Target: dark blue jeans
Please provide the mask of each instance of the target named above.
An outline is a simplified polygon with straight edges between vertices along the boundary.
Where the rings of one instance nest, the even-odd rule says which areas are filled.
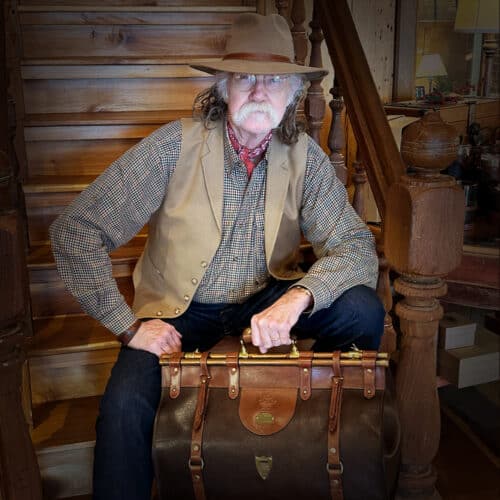
[[[150,353],[123,347],[113,369],[100,406],[100,412],[96,426],[97,435],[94,462],[94,500],[146,500],[150,499],[153,476],[153,466],[151,454],[153,424],[161,393],[161,373],[158,358]],[[299,337],[311,337],[316,339],[313,349],[319,351],[348,350],[353,342],[359,349],[377,349],[383,332],[384,310],[375,292],[364,286],[357,286],[347,291],[328,308],[319,311],[311,316],[303,314],[291,333]],[[183,351],[207,350],[225,335],[240,335],[243,329],[250,325],[250,318],[270,305],[289,288],[290,282],[275,282],[243,304],[235,305],[220,305],[192,304],[186,313],[179,318],[168,320],[182,335]]]

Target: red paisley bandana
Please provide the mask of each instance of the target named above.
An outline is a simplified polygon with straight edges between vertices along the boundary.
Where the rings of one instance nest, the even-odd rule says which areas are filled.
[[[232,145],[241,161],[246,165],[249,180],[254,168],[262,158],[266,151],[272,136],[272,130],[270,131],[259,145],[251,149],[241,145],[240,144],[230,123],[227,122],[228,135]]]

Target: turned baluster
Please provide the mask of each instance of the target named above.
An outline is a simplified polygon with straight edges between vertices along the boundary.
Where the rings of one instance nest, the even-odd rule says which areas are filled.
[[[353,206],[359,216],[365,223],[367,219],[366,214],[365,201],[367,184],[367,176],[366,171],[362,162],[358,161],[354,161],[353,164],[354,172],[352,175],[352,181],[354,185]]]
[[[344,107],[344,102],[341,93],[340,87],[336,78],[334,78],[334,83],[330,92],[332,99],[329,104],[332,112],[331,125],[328,137],[328,146],[331,152],[329,156],[331,162],[336,172],[337,176],[344,185],[347,185],[348,177],[348,173],[345,162],[345,158],[342,152],[345,147],[345,141],[344,126],[342,118]]]
[[[446,284],[442,278],[460,264],[463,236],[464,204],[463,193],[452,177],[441,175],[440,171],[452,162],[457,155],[458,141],[455,129],[442,121],[438,113],[429,113],[422,119],[408,126],[403,132],[401,152],[406,164],[414,167],[414,173],[405,175],[389,188],[384,226],[385,250],[389,264],[401,275],[394,283],[395,290],[404,297],[396,306],[395,310],[400,319],[400,326],[402,333],[396,379],[396,390],[402,429],[402,462],[398,487],[398,498],[426,499],[439,498],[435,488],[436,475],[431,465],[439,446],[440,424],[440,410],[436,384],[436,349],[438,322],[444,313],[438,299],[446,293]]]
[[[305,19],[305,6],[303,0],[294,0],[293,2],[290,16],[292,21],[291,31],[294,45],[295,57],[295,61],[297,64],[304,65],[308,50],[308,42],[304,25]]]
[[[278,14],[282,16],[286,19],[288,19],[289,4],[289,0],[275,0],[275,6],[278,12]]]
[[[394,353],[397,347],[397,334],[394,328],[390,313],[393,307],[393,300],[390,279],[390,265],[385,255],[383,241],[383,233],[379,227],[372,227],[372,230],[375,234],[377,251],[379,266],[379,272],[376,290],[386,312],[384,320],[384,332],[379,349],[381,352]]]
[[[319,144],[320,142],[320,131],[323,123],[325,112],[325,100],[322,85],[321,86],[322,78],[311,81],[307,94],[304,107],[308,125],[308,134]],[[324,39],[318,19],[317,9],[313,9],[313,16],[312,21],[308,24],[311,28],[311,33],[309,37],[311,44],[310,66],[322,68],[321,44]]]

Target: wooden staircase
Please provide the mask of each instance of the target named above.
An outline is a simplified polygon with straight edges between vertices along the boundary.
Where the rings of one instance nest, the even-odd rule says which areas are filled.
[[[188,66],[194,60],[205,61],[222,56],[227,32],[234,17],[243,12],[263,12],[263,2],[233,0],[213,1],[203,0],[168,2],[130,2],[110,0],[90,0],[86,2],[25,0],[6,2],[6,32],[10,38],[9,73],[16,85],[10,87],[16,99],[17,147],[27,214],[29,249],[27,260],[34,336],[28,346],[26,389],[31,395],[32,436],[42,477],[45,498],[66,498],[90,494],[91,486],[95,420],[100,399],[120,346],[114,336],[97,322],[86,316],[60,280],[50,249],[48,227],[64,208],[114,160],[161,125],[192,114],[192,100],[197,93],[211,84],[213,78]],[[131,302],[133,292],[131,273],[142,250],[147,232],[145,227],[132,241],[112,254],[113,273],[125,298]]]
[[[6,260],[0,260],[0,276],[12,282],[12,291],[0,290],[0,380],[0,498],[40,500],[38,471],[22,417],[20,391],[25,340],[34,332],[24,368],[23,392],[27,419],[33,418],[32,436],[47,498],[86,498],[90,492],[94,427],[98,402],[119,346],[111,335],[84,315],[57,276],[48,241],[48,226],[90,181],[123,152],[163,123],[190,114],[193,96],[212,82],[212,78],[189,68],[189,62],[220,57],[231,20],[241,12],[264,12],[271,0],[87,0],[6,0],[3,13],[7,48],[1,55],[7,62],[9,89],[3,79],[0,86],[2,100],[15,104],[15,119],[2,113],[0,143],[0,194],[9,193],[8,204],[0,196],[0,249]],[[447,290],[442,277],[458,264],[461,248],[450,248],[448,235],[464,226],[459,216],[448,215],[445,226],[435,222],[435,213],[456,195],[439,174],[423,176],[412,185],[394,141],[346,1],[314,0],[311,60],[321,67],[320,45],[322,31],[346,101],[349,117],[384,226],[378,240],[381,273],[379,283],[387,312],[392,309],[389,268],[400,273],[393,287],[402,298],[394,309],[401,322],[396,390],[402,425],[402,462],[398,486],[399,497],[417,500],[435,498],[435,475],[431,467],[439,442],[439,405],[436,392],[435,357],[437,326],[442,313],[438,299]],[[130,275],[147,233],[146,227],[135,239],[112,254],[113,272],[127,301],[132,295]],[[275,2],[279,12],[289,17],[297,54],[305,54],[304,1]],[[31,309],[24,297],[24,229],[20,221],[25,205],[27,218],[29,290]],[[311,86],[317,97],[308,109],[318,129],[323,121],[323,92]],[[429,242],[448,250],[445,258],[420,262],[415,256],[425,255]],[[328,138],[333,164],[342,159],[339,143],[332,132]],[[420,227],[431,228],[427,241],[414,231],[416,217]],[[341,114],[336,89],[334,93],[333,116]],[[23,184],[24,196],[19,196],[18,182]],[[393,208],[404,202],[404,213]],[[17,438],[20,447],[10,446]]]

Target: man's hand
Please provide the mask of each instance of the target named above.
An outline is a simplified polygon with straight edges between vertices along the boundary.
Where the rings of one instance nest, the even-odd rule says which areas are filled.
[[[312,297],[306,291],[300,288],[291,288],[273,304],[262,312],[257,314],[252,317],[251,321],[252,341],[253,345],[258,346],[261,353],[265,353],[269,348],[281,345],[288,345],[291,343],[290,334],[290,330],[296,323],[301,313],[311,306]]]
[[[129,348],[144,350],[156,355],[159,357],[165,353],[169,354],[181,351],[181,334],[171,325],[159,319],[154,319],[143,322],[133,337],[128,344]]]

